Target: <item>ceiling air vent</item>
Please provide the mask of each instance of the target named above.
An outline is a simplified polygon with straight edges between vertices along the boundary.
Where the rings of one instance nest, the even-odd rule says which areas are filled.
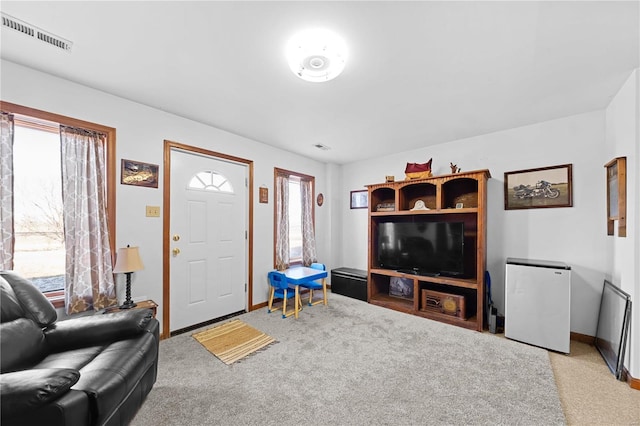
[[[10,29],[32,38],[36,39],[53,46],[68,52],[70,51],[73,44],[72,42],[20,20],[4,13],[1,14],[2,20],[2,27]]]
[[[313,146],[318,149],[326,151],[332,149],[329,146],[321,144],[322,143],[320,143],[313,144]]]

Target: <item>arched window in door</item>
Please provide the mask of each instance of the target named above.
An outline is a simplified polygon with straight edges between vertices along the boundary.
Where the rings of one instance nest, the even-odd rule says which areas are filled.
[[[233,194],[234,192],[232,185],[224,175],[214,171],[201,171],[192,177],[188,185],[188,189],[220,192]]]

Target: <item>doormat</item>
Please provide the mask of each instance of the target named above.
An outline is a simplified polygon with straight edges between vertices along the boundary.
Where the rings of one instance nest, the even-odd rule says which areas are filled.
[[[254,328],[239,320],[235,320],[192,335],[201,344],[210,352],[226,364],[229,365],[275,342],[274,338]]]

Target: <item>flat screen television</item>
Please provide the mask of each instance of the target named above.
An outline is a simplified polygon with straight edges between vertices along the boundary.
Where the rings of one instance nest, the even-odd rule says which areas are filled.
[[[376,261],[380,268],[393,270],[420,275],[438,275],[460,277],[464,277],[464,222],[386,222],[378,224],[377,257]]]

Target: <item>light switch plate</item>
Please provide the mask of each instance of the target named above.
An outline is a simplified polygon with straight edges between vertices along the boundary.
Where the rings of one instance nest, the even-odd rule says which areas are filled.
[[[146,216],[149,217],[160,217],[160,207],[158,206],[146,206]]]

